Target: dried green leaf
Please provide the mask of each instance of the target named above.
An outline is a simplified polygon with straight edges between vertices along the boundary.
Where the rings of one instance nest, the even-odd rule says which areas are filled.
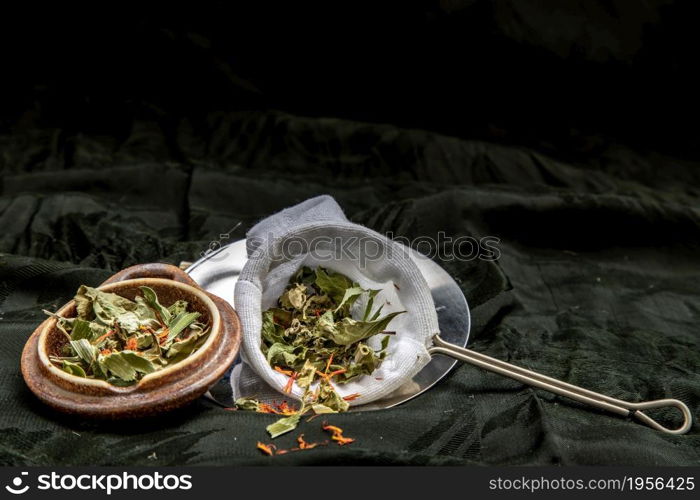
[[[163,306],[159,303],[158,298],[154,290],[149,287],[145,286],[138,287],[143,295],[145,301],[150,307],[156,311],[157,315],[162,323],[166,325],[170,322],[172,316],[169,310]]]
[[[144,354],[152,355],[158,357],[162,356],[162,349],[160,345],[159,340],[154,333],[150,333],[152,340],[151,347],[144,352]]]
[[[82,338],[78,340],[71,340],[70,345],[75,353],[89,366],[95,361],[97,354],[97,350],[86,338]]]
[[[104,373],[110,373],[115,377],[127,381],[132,381],[136,379],[137,372],[121,355],[121,353],[118,352],[104,356],[98,357],[98,363]]]
[[[268,350],[267,357],[268,363],[272,366],[279,366],[292,368],[303,363],[305,355],[307,350],[301,346],[297,346],[280,343],[275,343],[270,346]]]
[[[380,315],[383,308],[384,304],[381,304],[377,309],[370,319],[372,321],[374,321],[378,319]]]
[[[290,431],[294,430],[297,426],[301,418],[301,414],[296,414],[291,416],[280,419],[274,423],[267,426],[267,430],[271,437],[271,438],[275,438]]]
[[[78,290],[74,298],[76,305],[77,314],[79,318],[86,320],[90,320],[94,318],[92,306],[93,298],[87,296],[87,294],[89,287],[82,285]]]
[[[387,335],[383,337],[381,341],[381,351],[383,351],[387,349],[391,336],[389,335]]]
[[[135,303],[114,293],[104,292],[92,287],[82,285],[75,296],[78,312],[78,318],[91,321],[94,320],[104,325],[112,325],[117,318],[136,307]]]
[[[167,362],[171,364],[181,361],[190,355],[206,341],[205,332],[202,331],[192,334],[183,340],[174,342],[168,346],[165,356]]]
[[[368,299],[363,316],[362,321],[366,321],[370,318],[371,310],[373,306],[375,297],[381,290],[376,289],[368,290]],[[371,320],[377,319],[378,315],[380,310],[381,312],[382,304],[375,315]]]
[[[72,327],[70,335],[71,340],[75,341],[83,339],[92,340],[92,334],[91,323],[85,320],[75,318],[72,323]]]
[[[350,288],[346,289],[342,299],[340,303],[333,312],[337,313],[341,308],[346,307],[346,310],[349,310],[357,299],[363,294],[367,291],[360,287],[355,286]]]
[[[135,299],[136,306],[133,312],[139,317],[141,325],[153,328],[160,328],[161,324],[156,315],[155,310],[150,307],[146,302],[143,297],[137,296]]]
[[[317,403],[311,405],[312,409],[315,414],[325,414],[338,413],[338,412],[323,404]]]
[[[335,332],[329,334],[329,337],[335,344],[347,346],[371,337],[383,331],[392,319],[405,311],[391,313],[377,320],[368,322],[362,321],[357,321],[347,317],[338,324]]]
[[[138,350],[142,350],[147,349],[153,345],[154,339],[150,333],[146,332],[142,332],[134,335],[132,338],[134,338],[136,342],[136,346]]]
[[[316,274],[314,270],[307,266],[302,266],[297,272],[290,281],[290,283],[298,283],[308,286],[306,287],[313,285],[316,280]]]
[[[118,377],[110,377],[105,380],[112,385],[117,386],[125,387],[133,385],[137,383],[136,379],[129,380],[125,380]]]
[[[354,283],[348,278],[341,274],[327,271],[321,267],[319,267],[315,270],[316,276],[315,284],[318,286],[322,293],[329,295],[334,302],[338,303],[342,302],[346,290],[354,286]]]
[[[349,403],[341,398],[339,394],[335,390],[331,384],[322,378],[319,388],[316,400],[316,404],[321,404],[337,412],[345,412],[349,407]]]
[[[69,374],[81,377],[85,377],[87,376],[85,371],[80,364],[66,360],[62,360],[62,369]]]
[[[333,335],[337,333],[336,322],[332,311],[328,310],[322,315],[318,319],[315,326],[316,330],[320,336],[328,337],[329,335]]]
[[[311,316],[317,316],[319,312],[328,308],[328,307],[332,307],[333,304],[330,298],[326,295],[311,295],[306,301],[302,310],[302,317],[305,321],[309,316],[309,310],[311,310]]]
[[[188,302],[183,300],[178,300],[168,307],[168,311],[170,312],[172,316],[176,316],[179,314],[187,312]]]
[[[274,320],[274,310],[268,310],[263,313],[262,328],[262,334],[263,340],[271,344],[283,342],[284,328],[276,324]]]
[[[193,312],[189,313],[185,312],[181,312],[176,316],[172,317],[172,318],[168,325],[169,331],[168,335],[167,340],[172,340],[178,336],[183,330],[191,325],[201,314],[198,312]]]
[[[374,350],[364,343],[358,343],[355,349],[352,362],[346,367],[346,371],[338,376],[337,383],[345,383],[361,375],[368,375],[374,372],[380,366],[383,357],[377,354]]]
[[[248,397],[242,397],[244,398],[239,398],[235,400],[234,405],[237,409],[241,410],[250,411],[259,411],[260,406],[258,401],[256,399]]]
[[[119,353],[123,359],[125,359],[136,371],[140,373],[145,374],[153,373],[157,369],[149,360],[133,351],[128,350],[124,350]]]
[[[120,329],[120,331],[130,334],[138,332],[141,325],[140,319],[136,313],[129,311],[125,311],[124,313],[119,315],[116,319],[116,322]]]
[[[52,317],[58,318],[57,319],[56,325],[59,331],[63,334],[65,338],[69,340],[71,339],[71,335],[69,332],[73,319],[63,318],[47,310],[43,310],[44,313]]]
[[[156,367],[148,360],[132,351],[126,351],[116,352],[103,357],[98,361],[104,371],[108,371],[114,376],[126,381],[130,381],[135,380],[137,373],[147,374],[156,371]]]
[[[299,284],[292,288],[284,292],[284,293],[280,298],[280,303],[284,308],[291,309],[302,310],[307,298],[306,293],[306,286]]]
[[[91,366],[92,373],[92,377],[98,379],[107,380],[109,377],[108,372],[105,371],[100,363],[99,356],[96,360]]]
[[[304,364],[302,368],[299,372],[296,382],[297,386],[304,389],[310,387],[313,382],[316,375],[316,367],[311,361],[307,359]]]

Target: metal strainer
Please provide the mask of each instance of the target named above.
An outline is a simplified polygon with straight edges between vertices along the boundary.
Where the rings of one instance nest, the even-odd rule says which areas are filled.
[[[636,403],[628,402],[598,393],[510,364],[465,348],[469,336],[470,320],[468,305],[459,287],[449,275],[436,263],[416,252],[409,250],[410,255],[425,278],[437,310],[440,334],[434,336],[428,351],[434,357],[414,378],[390,396],[366,405],[351,407],[351,411],[365,411],[393,407],[417,396],[431,387],[446,375],[459,360],[576,401],[626,417],[630,417],[657,430],[671,434],[684,434],[692,427],[692,416],[690,410],[682,401],[675,399],[662,399]],[[232,291],[240,271],[247,260],[245,240],[240,240],[210,252],[195,263],[181,263],[188,274],[206,290],[224,298],[233,304]],[[677,428],[666,427],[646,414],[645,409],[675,408],[681,412],[683,423]],[[232,399],[229,382],[225,380],[211,389],[209,397],[229,407]],[[234,364],[242,362],[238,358]],[[237,394],[243,396],[254,394]]]

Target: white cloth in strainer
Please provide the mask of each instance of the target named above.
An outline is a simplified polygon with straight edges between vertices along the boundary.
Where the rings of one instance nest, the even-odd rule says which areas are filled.
[[[365,288],[382,289],[374,300],[375,308],[384,303],[382,314],[397,311],[407,311],[392,320],[387,329],[397,333],[391,338],[386,359],[373,374],[357,378],[346,384],[334,384],[340,396],[361,395],[349,404],[362,405],[385,397],[410,380],[430,359],[427,349],[434,334],[438,333],[438,320],[428,285],[404,247],[365,227],[349,222],[336,202],[329,196],[318,196],[266,218],[251,229],[247,235],[247,250],[249,259],[242,270],[235,288],[234,302],[241,320],[243,332],[243,361],[270,386],[282,393],[289,377],[272,370],[261,350],[262,312],[275,305],[291,277],[302,266],[316,267],[322,266],[345,275]],[[295,385],[291,394],[298,399],[304,392]],[[247,366],[234,372],[234,376],[247,372]],[[362,310],[365,304],[356,304],[355,309]],[[377,347],[380,336],[372,347]]]

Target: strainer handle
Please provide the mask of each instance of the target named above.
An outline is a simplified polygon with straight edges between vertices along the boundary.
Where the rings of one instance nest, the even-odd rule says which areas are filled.
[[[632,403],[607,396],[510,364],[480,353],[448,343],[436,335],[433,339],[433,344],[428,350],[430,354],[442,354],[519,381],[532,386],[602,409],[624,416],[630,416],[643,423],[659,431],[677,435],[686,433],[692,427],[692,415],[685,403],[676,399],[663,399],[637,403]],[[679,410],[683,417],[683,424],[674,430],[664,426],[644,413],[643,410],[659,408],[673,407]]]

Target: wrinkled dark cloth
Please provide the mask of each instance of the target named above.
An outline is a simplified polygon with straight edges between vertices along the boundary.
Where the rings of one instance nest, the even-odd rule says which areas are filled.
[[[66,5],[16,18],[1,34],[6,47],[28,46],[31,56],[12,49],[2,63],[8,86],[0,101],[0,465],[347,464],[700,464],[700,165],[697,117],[697,21],[689,2],[449,0],[381,7],[378,2],[314,19],[296,3],[282,10],[228,2],[203,2],[198,8],[139,4],[138,9],[116,8],[110,16],[65,15]],[[674,396],[689,404],[696,423],[686,436],[671,436],[462,364],[426,394],[393,409],[328,417],[357,441],[346,447],[332,445],[270,458],[256,450],[256,441],[270,442],[264,429],[275,417],[227,410],[203,399],[181,410],[149,420],[102,423],[54,414],[26,389],[19,371],[19,357],[27,337],[44,318],[41,309],[53,309],[70,299],[80,284],[96,285],[121,268],[138,263],[194,261],[224,234],[236,241],[260,218],[323,192],[333,195],[353,221],[402,237],[499,237],[497,261],[436,259],[455,279],[469,301],[473,320],[470,343],[475,350],[630,402]],[[309,442],[325,439],[318,418],[299,427]],[[275,440],[280,448],[293,447],[295,432]],[[661,412],[658,417],[673,424],[673,415]]]
[[[3,138],[5,170],[0,201],[0,312],[0,401],[0,460],[6,464],[235,464],[270,463],[255,448],[273,417],[226,410],[202,400],[181,411],[149,421],[100,424],[54,414],[37,401],[24,385],[17,366],[23,343],[42,318],[41,308],[52,309],[69,299],[81,282],[94,286],[119,269],[139,262],[192,260],[208,248],[209,242],[241,222],[230,237],[237,240],[259,218],[322,192],[333,194],[354,221],[402,236],[498,236],[501,255],[498,261],[441,262],[465,292],[474,320],[471,342],[475,350],[631,401],[668,397],[684,399],[698,419],[700,407],[698,248],[700,242],[697,195],[698,171],[664,157],[642,157],[629,150],[610,150],[592,166],[562,162],[527,149],[445,137],[429,133],[329,119],[322,120],[272,113],[213,115],[204,123],[182,122],[174,139],[182,161],[173,161],[162,130],[152,123],[135,123],[131,135],[120,141],[95,137],[64,137],[56,130]],[[698,423],[687,436],[669,436],[618,417],[590,410],[470,366],[460,366],[428,393],[399,407],[383,411],[333,416],[332,420],[358,441],[347,447],[334,446],[276,457],[274,463],[535,464],[699,464]],[[308,440],[322,437],[317,422],[302,427]],[[279,438],[280,448],[292,443],[292,435]],[[63,152],[70,141],[73,154],[69,160]]]

